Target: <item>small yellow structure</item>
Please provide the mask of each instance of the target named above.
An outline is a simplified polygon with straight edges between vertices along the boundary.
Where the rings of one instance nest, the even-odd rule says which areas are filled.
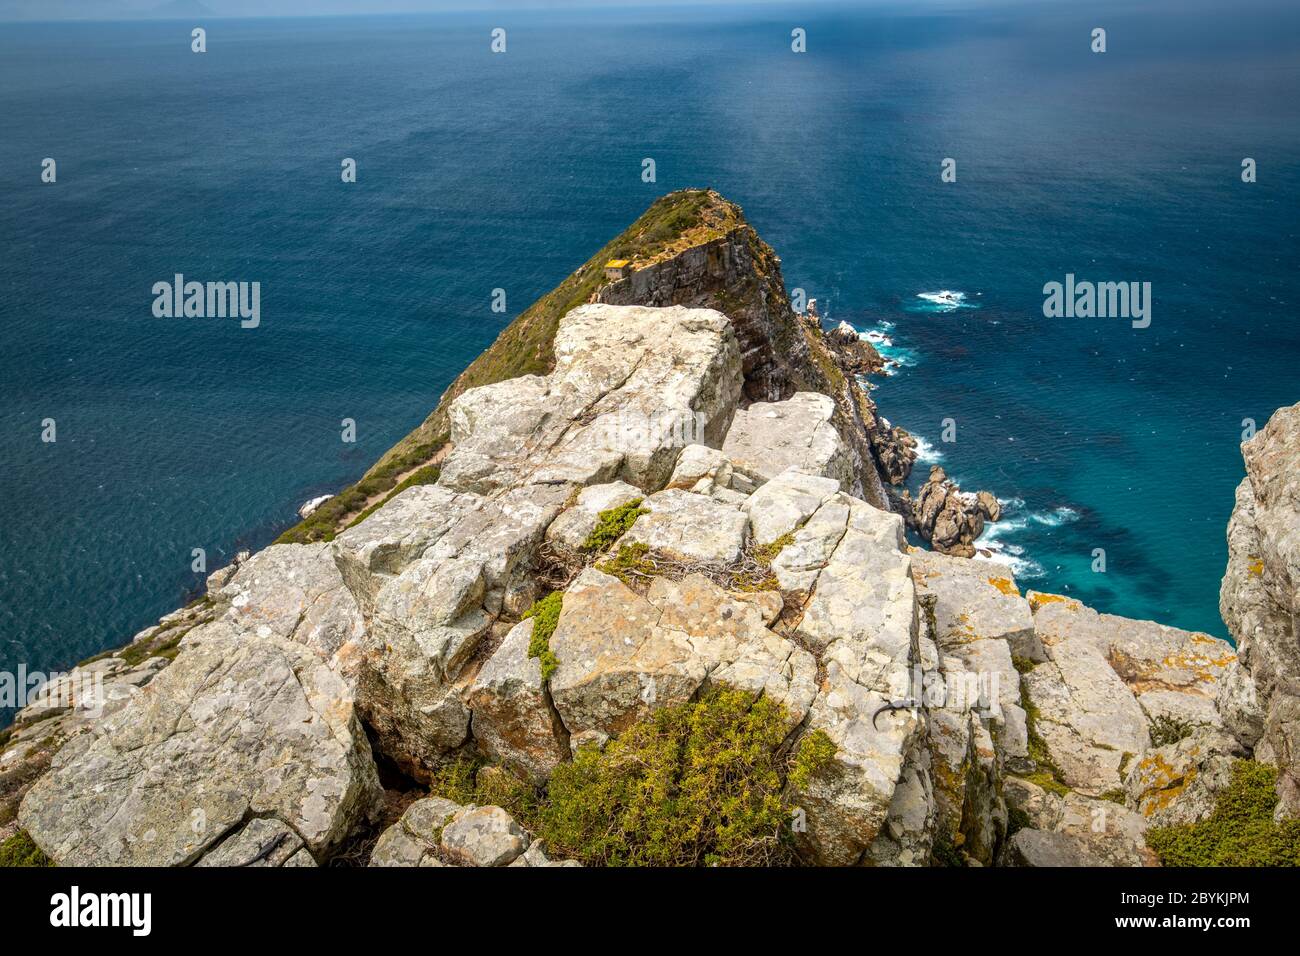
[[[610,280],[618,280],[627,277],[631,272],[631,261],[623,259],[612,259],[607,262],[604,268],[606,278]]]

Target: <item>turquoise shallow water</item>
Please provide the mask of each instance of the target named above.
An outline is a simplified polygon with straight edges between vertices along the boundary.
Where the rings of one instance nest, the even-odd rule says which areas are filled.
[[[1297,271],[1300,17],[1291,5],[1161,3],[1073,12],[1050,4],[919,13],[914,9],[771,8],[212,22],[207,55],[190,54],[186,23],[0,26],[0,443],[0,492],[0,670],[60,668],[125,639],[195,591],[190,549],[206,547],[211,568],[274,537],[304,499],[345,484],[425,416],[447,384],[508,322],[670,188],[709,184],[738,202],[783,259],[787,283],[818,297],[828,318],[885,333],[905,365],[876,392],[885,414],[925,438],[964,485],[991,488],[1012,505],[994,534],[1027,585],[1069,591],[1106,610],[1223,634],[1216,607],[1243,422],[1300,399]],[[154,319],[150,286],[174,275],[262,282],[262,327],[249,331],[223,320]],[[1041,286],[1065,276],[1153,282],[1153,325],[1142,331],[1122,321],[1043,319]],[[973,308],[936,312],[916,295],[945,288],[965,292]],[[1109,29],[1110,53],[1090,55],[1085,37],[1100,18]],[[488,29],[509,27],[509,54],[488,54]],[[809,53],[789,53],[791,25],[808,29]],[[1239,182],[1241,157],[1259,160],[1259,183]],[[341,157],[358,159],[359,182],[339,183]],[[43,157],[58,159],[58,184],[38,182]],[[958,183],[939,182],[939,161],[958,159]],[[40,443],[40,421],[57,419],[58,443]],[[357,420],[357,443],[339,441],[340,419]],[[657,159],[658,183],[640,182],[644,156]],[[495,287],[507,289],[508,314],[489,310]],[[1107,573],[1091,572],[1093,548],[1107,550]],[[957,421],[957,442],[940,442],[943,418]]]

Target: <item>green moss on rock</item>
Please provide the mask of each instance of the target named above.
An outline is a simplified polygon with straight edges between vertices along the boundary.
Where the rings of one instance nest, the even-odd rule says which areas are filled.
[[[49,867],[55,865],[24,830],[20,830],[0,845],[0,868],[21,867]]]
[[[640,508],[643,499],[637,498],[623,505],[600,512],[595,526],[583,543],[582,550],[588,552],[603,552],[609,548],[628,531],[640,516],[649,513],[647,509]]]
[[[528,657],[539,659],[542,679],[547,682],[559,666],[558,659],[551,649],[549,643],[558,623],[563,601],[563,592],[556,591],[537,601],[524,615],[525,619],[536,618],[528,649]]]

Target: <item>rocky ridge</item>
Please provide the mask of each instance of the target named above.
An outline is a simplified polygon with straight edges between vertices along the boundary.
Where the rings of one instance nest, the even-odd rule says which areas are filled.
[[[753,239],[732,229],[646,266],[598,297],[646,302],[580,304],[557,319],[550,369],[460,391],[446,409],[450,437],[437,483],[406,488],[329,542],[274,545],[210,577],[208,598],[69,677],[99,677],[92,707],[59,690],[21,713],[0,757],[0,783],[21,799],[16,821],[57,864],[318,865],[349,855],[361,834],[383,829],[366,858],[375,866],[553,865],[544,846],[504,809],[425,796],[393,815],[378,766],[397,768],[416,787],[469,752],[540,786],[582,747],[601,747],[647,715],[725,687],[779,702],[791,747],[818,734],[834,751],[809,777],[787,782],[799,859],[818,865],[1151,865],[1147,827],[1205,818],[1239,755],[1276,760],[1290,777],[1294,590],[1294,471],[1298,410],[1286,410],[1247,447],[1248,471],[1230,532],[1233,553],[1223,590],[1242,653],[1211,637],[1098,613],[1066,597],[1021,590],[993,564],[907,546],[903,518],[887,509],[861,412],[865,395],[820,336],[803,329],[786,306],[778,272],[753,270]],[[671,300],[717,296],[740,267],[739,314]],[[538,600],[562,594],[542,655],[536,649]],[[618,508],[631,520],[602,537]]]

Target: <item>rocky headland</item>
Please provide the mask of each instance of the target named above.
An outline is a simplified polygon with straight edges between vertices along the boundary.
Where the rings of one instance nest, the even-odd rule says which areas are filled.
[[[228,865],[543,866],[619,863],[707,864],[1137,866],[1190,861],[1188,847],[1211,843],[1224,801],[1245,786],[1270,792],[1271,838],[1291,847],[1299,795],[1300,405],[1280,411],[1243,449],[1247,469],[1231,520],[1221,610],[1239,648],[1206,635],[1100,613],[1064,596],[1021,590],[999,565],[969,557],[997,499],[960,492],[937,470],[913,500],[886,492],[909,475],[916,443],[881,417],[861,380],[880,366],[844,329],[826,333],[792,313],[777,258],[733,205],[711,191],[671,193],[521,317],[454,383],[430,418],[354,486],[322,502],[275,544],[211,575],[206,596],[48,687],[4,735],[0,763],[0,832],[8,858],[94,865]],[[630,263],[614,277],[604,271],[610,258]],[[907,544],[910,526],[935,550]]]

